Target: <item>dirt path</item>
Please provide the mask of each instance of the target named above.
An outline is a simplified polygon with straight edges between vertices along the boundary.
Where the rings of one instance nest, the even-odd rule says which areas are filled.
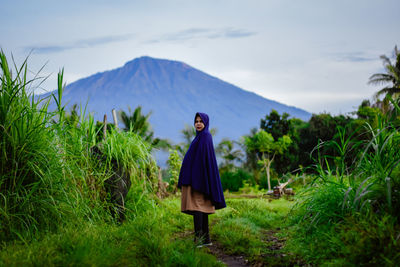
[[[276,237],[277,231],[268,230],[263,232],[262,240],[267,246],[269,253],[261,255],[258,259],[251,263],[248,259],[247,260],[245,255],[229,255],[225,253],[222,245],[215,241],[213,241],[213,245],[207,247],[209,253],[215,256],[219,260],[225,264],[229,267],[238,267],[251,266],[255,267],[268,266],[291,266],[284,263],[286,254],[279,252],[284,246],[286,240]]]
[[[213,245],[208,247],[209,253],[215,256],[219,260],[225,264],[229,267],[236,267],[251,266],[255,267],[268,266],[309,266],[301,260],[296,258],[292,255],[282,252],[286,240],[278,236],[280,228],[273,230],[264,230],[262,233],[261,240],[264,242],[267,249],[267,253],[260,255],[258,258],[251,262],[247,259],[245,255],[229,255],[225,253],[222,245],[217,242],[213,241]]]
[[[210,253],[211,254],[212,254],[219,260],[225,264],[229,267],[238,267],[251,266],[251,264],[246,260],[244,255],[228,255],[224,253],[223,248],[220,244],[214,241],[213,240],[213,245],[207,247]]]
[[[294,264],[290,256],[286,254],[281,251],[285,245],[286,240],[282,238],[277,235],[280,229],[279,228],[274,230],[265,230],[261,233],[263,233],[262,240],[265,244],[268,251],[264,254],[260,256],[263,258],[263,264],[258,266],[293,266]]]

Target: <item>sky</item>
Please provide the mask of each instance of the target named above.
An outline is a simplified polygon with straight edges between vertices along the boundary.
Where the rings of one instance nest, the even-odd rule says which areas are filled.
[[[266,98],[301,108],[313,113],[329,112],[334,115],[355,111],[363,99],[371,99],[380,87],[368,85],[368,79],[372,74],[384,72],[380,55],[392,56],[395,45],[400,45],[400,0],[248,0],[244,1],[226,0],[149,0],[145,1],[127,0],[78,0],[34,0],[0,0],[0,48],[19,65],[28,57],[28,65],[31,75],[38,73],[40,77],[48,77],[45,82],[38,84],[37,93],[54,90],[57,85],[57,72],[64,67],[64,79],[67,84],[96,73],[117,68],[138,57],[147,56],[180,61],[248,91],[254,92]]]

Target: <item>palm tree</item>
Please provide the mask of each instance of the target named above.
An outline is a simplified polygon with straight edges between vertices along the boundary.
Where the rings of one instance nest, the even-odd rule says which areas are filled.
[[[158,138],[154,138],[154,133],[148,120],[151,114],[151,111],[147,114],[142,114],[142,107],[138,106],[133,112],[129,106],[128,108],[129,114],[122,110],[118,112],[118,116],[125,126],[124,131],[131,131],[136,133],[153,146],[158,148],[165,149],[169,148],[171,146],[169,141],[162,139]]]
[[[150,122],[149,124],[148,120],[151,114],[151,112],[150,111],[147,115],[142,114],[142,107],[138,106],[134,111],[133,113],[130,107],[128,107],[128,109],[129,113],[126,113],[126,112],[122,110],[118,112],[118,114],[121,120],[125,126],[124,130],[129,131],[127,130],[131,130],[139,135],[147,141],[146,138],[151,138],[153,134],[153,132],[150,127]]]
[[[380,58],[382,59],[383,63],[386,73],[381,73],[373,74],[369,79],[368,84],[379,85],[385,85],[387,86],[380,90],[376,94],[376,98],[383,94],[391,96],[395,96],[397,98],[400,92],[400,55],[399,51],[395,45],[394,52],[394,57],[396,61],[393,65],[391,61],[386,55],[381,55]]]
[[[234,150],[235,142],[230,140],[226,138],[224,138],[218,145],[216,149],[216,153],[218,154],[222,157],[223,161],[220,165],[220,169],[226,170],[229,171],[231,170],[236,166],[234,165],[235,161],[242,161],[242,157],[244,156],[242,150],[238,149]]]

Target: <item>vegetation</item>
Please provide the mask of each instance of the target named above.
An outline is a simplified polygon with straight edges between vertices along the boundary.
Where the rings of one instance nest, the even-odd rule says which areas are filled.
[[[133,132],[137,134],[144,140],[152,145],[152,147],[166,149],[171,146],[170,141],[154,137],[154,132],[151,127],[149,120],[148,122],[151,112],[146,115],[142,114],[142,107],[138,106],[133,112],[129,106],[129,114],[122,110],[117,113],[122,122],[125,126],[124,130]]]
[[[194,244],[188,239],[171,242],[181,230],[192,226],[188,218],[181,215],[176,203],[160,202],[155,195],[158,170],[150,153],[151,145],[145,141],[137,134],[129,130],[125,132],[109,130],[106,140],[97,141],[99,131],[92,117],[81,110],[79,116],[75,107],[69,115],[62,104],[62,71],[59,75],[58,95],[53,97],[58,107],[54,113],[47,110],[51,98],[41,99],[28,92],[28,87],[33,81],[26,81],[27,66],[25,61],[22,67],[14,72],[16,76],[12,77],[5,54],[1,51],[1,122],[1,187],[0,234],[1,245],[0,264],[8,266],[35,265],[164,265],[187,265],[220,266],[214,257],[204,252],[196,250]],[[106,181],[114,174],[115,166],[124,173],[127,173],[132,183],[129,193],[125,199],[127,212],[126,223],[120,225],[112,215],[112,202],[106,188]],[[93,153],[93,147],[97,147],[100,154]],[[170,214],[179,214],[177,219]]]
[[[169,173],[168,179],[169,183],[167,188],[169,192],[176,193],[178,189],[177,187],[178,183],[182,160],[179,155],[177,150],[171,150],[170,153],[169,157],[167,161],[168,169],[168,175]]]
[[[378,74],[371,76],[370,83],[387,85],[376,94],[386,94],[383,100],[376,99],[376,103],[372,104],[365,100],[354,113],[355,117],[325,114],[314,114],[308,122],[303,122],[289,118],[287,114],[280,115],[274,110],[261,121],[259,129],[255,129],[244,139],[243,146],[246,153],[246,163],[243,167],[249,169],[255,178],[260,175],[255,163],[262,153],[260,146],[261,140],[269,140],[270,144],[286,135],[290,138],[291,142],[270,165],[273,178],[279,184],[281,179],[291,177],[294,181],[293,185],[298,192],[296,201],[286,221],[282,223],[283,235],[287,241],[284,251],[308,263],[318,265],[380,265],[395,266],[400,256],[399,238],[400,234],[399,221],[399,192],[400,154],[397,149],[400,145],[399,118],[400,114],[397,83],[399,58],[397,48],[395,48],[395,64],[385,56],[380,57],[384,60],[386,74]],[[242,185],[248,178],[239,179],[231,174],[230,182]],[[258,185],[262,188],[262,179],[256,179]],[[285,169],[281,163],[286,161],[289,168]],[[225,182],[226,186],[232,186]]]
[[[400,55],[399,51],[396,45],[394,49],[393,55],[396,61],[394,64],[391,61],[386,55],[381,55],[381,57],[386,73],[381,73],[373,74],[370,78],[368,83],[378,85],[383,85],[387,84],[387,86],[379,90],[376,94],[377,98],[378,97],[383,94],[390,96],[396,96],[397,98],[400,91]]]
[[[102,124],[86,113],[85,108],[76,106],[68,113],[62,103],[63,83],[63,71],[59,72],[57,93],[47,98],[36,97],[30,90],[38,78],[27,80],[27,61],[12,71],[5,56],[1,51],[0,128],[0,265],[12,266],[29,265],[62,265],[219,266],[223,265],[213,254],[213,248],[196,248],[192,238],[192,218],[179,210],[179,192],[176,187],[182,158],[196,133],[193,127],[187,127],[182,131],[186,142],[171,147],[164,178],[168,183],[167,193],[160,194],[163,183],[159,178],[160,170],[150,153],[157,146],[148,119],[150,114],[142,115],[140,106],[131,114],[119,113],[126,127],[123,132],[108,125],[104,139]],[[382,55],[386,73],[372,75],[369,83],[385,85],[376,95],[384,95],[384,100],[364,101],[351,116],[323,114],[313,114],[307,123],[273,110],[260,120],[260,127],[238,141],[224,139],[216,147],[220,163],[220,175],[228,207],[211,216],[211,237],[225,254],[244,256],[251,264],[273,266],[311,265],[340,266],[376,265],[395,266],[400,258],[400,151],[400,100],[398,96],[398,79],[399,53],[395,47],[395,62]],[[116,177],[127,177],[130,185],[125,187],[127,194],[120,205],[107,185]],[[288,180],[296,195],[274,200],[265,193],[274,186]],[[122,205],[125,221],[115,215],[115,210],[121,210]],[[49,111],[50,100],[56,103],[56,111]]]
[[[244,187],[245,183],[254,184],[255,184],[255,182],[252,175],[246,171],[240,168],[239,169],[232,171],[227,171],[222,173],[221,176],[221,183],[224,190],[228,190],[234,192],[240,191],[239,190],[239,189]]]
[[[29,86],[36,80],[27,80],[27,64],[25,60],[21,68],[16,69],[13,76],[4,53],[1,51],[1,91],[0,95],[1,109],[0,127],[1,171],[0,239],[3,243],[18,240],[26,242],[38,235],[48,232],[55,232],[71,223],[84,219],[94,223],[98,221],[113,221],[109,209],[109,196],[105,187],[105,181],[113,175],[112,164],[116,164],[121,170],[129,175],[134,186],[149,190],[154,187],[154,162],[150,154],[150,146],[135,133],[112,131],[105,141],[98,142],[96,125],[92,116],[85,116],[85,112],[81,109],[79,117],[76,112],[68,114],[62,104],[63,72],[58,73],[58,94],[53,96],[58,110],[49,113],[48,108],[51,98],[42,99],[29,92]],[[92,152],[93,146],[98,146],[102,153],[100,161]]]
[[[227,208],[218,213],[213,222],[215,225],[212,229],[212,235],[224,248],[226,253],[243,255],[253,264],[257,264],[265,266],[290,266],[297,263],[297,259],[295,255],[284,254],[280,249],[280,244],[283,240],[279,236],[278,229],[284,226],[283,223],[293,203],[283,199],[278,200],[273,202],[269,202],[262,198],[256,199],[229,199],[227,202]],[[270,249],[275,246],[279,246],[275,249]]]
[[[93,222],[82,220],[73,223],[71,222],[55,233],[47,234],[39,240],[33,240],[28,244],[20,243],[5,247],[0,253],[0,262],[7,266],[30,266],[45,265],[50,266],[54,265],[69,266],[83,265],[100,266],[206,266],[223,266],[215,257],[203,251],[196,249],[191,236],[186,234],[192,228],[192,222],[190,216],[181,213],[179,209],[179,202],[174,199],[161,202],[147,197],[148,192],[139,192],[137,187],[128,196],[127,202],[130,212],[125,224],[119,225],[99,221]]]
[[[16,76],[12,77],[5,55],[1,51],[0,60],[2,72],[1,78],[0,111],[0,138],[1,142],[0,165],[1,178],[0,183],[0,240],[9,240],[17,238],[24,239],[30,237],[39,230],[52,229],[61,221],[60,215],[64,213],[73,213],[73,209],[60,210],[63,201],[68,201],[68,194],[62,186],[62,158],[58,152],[62,147],[56,147],[54,130],[46,126],[54,116],[47,112],[48,101],[42,100],[37,100],[31,95],[27,93],[29,86],[34,80],[27,81],[27,69],[26,60],[20,68],[15,70]]]
[[[220,172],[222,173],[226,171],[231,171],[237,168],[236,164],[241,162],[242,161],[243,153],[241,149],[235,149],[235,144],[237,144],[237,142],[225,138],[220,142],[216,148],[216,154],[220,156],[222,159],[222,161],[219,167]]]
[[[265,170],[267,176],[268,186],[268,190],[271,191],[270,172],[271,166],[277,154],[282,154],[288,147],[292,141],[288,135],[284,135],[277,140],[274,140],[274,137],[266,131],[261,130],[252,136],[248,136],[244,138],[244,143],[249,152],[257,155],[258,159],[258,164],[262,166],[262,170]]]

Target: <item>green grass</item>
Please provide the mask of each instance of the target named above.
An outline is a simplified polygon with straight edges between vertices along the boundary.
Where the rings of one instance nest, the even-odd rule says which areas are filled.
[[[320,266],[397,266],[397,263],[400,258],[400,228],[395,220],[390,216],[386,216],[379,218],[374,215],[369,217],[359,217],[349,216],[339,223],[328,225],[321,225],[310,231],[302,224],[296,224],[288,227],[287,242],[286,250],[298,255],[309,263]]]
[[[54,116],[47,111],[49,100],[37,100],[30,91],[30,87],[36,80],[27,80],[27,66],[26,61],[12,72],[4,53],[1,50],[0,55],[0,194],[0,240],[30,239],[37,231],[54,229],[61,220],[63,214],[73,212],[71,208],[59,209],[65,202],[66,194],[64,187],[62,172],[62,157],[58,152],[55,135],[49,125]]]
[[[148,193],[143,186],[138,185],[129,193],[127,201],[127,220],[121,225],[108,221],[97,220],[87,221],[82,218],[78,221],[66,223],[64,227],[56,232],[44,233],[28,243],[19,241],[7,242],[0,253],[0,265],[13,266],[36,266],[40,265],[53,266],[74,266],[78,265],[99,266],[223,266],[216,258],[208,253],[208,248],[197,249],[193,241],[193,217],[180,212],[180,200],[176,197],[160,200]],[[293,223],[293,208],[297,209],[293,202],[282,199],[270,201],[261,198],[257,199],[227,199],[227,207],[210,216],[211,239],[222,245],[226,254],[243,255],[253,263],[261,263],[268,266],[288,266],[307,263],[323,266],[341,265],[346,266],[356,266],[356,263],[395,265],[400,256],[399,248],[399,240],[395,238],[400,233],[398,224],[390,217],[363,219],[347,216],[341,223],[319,224],[312,230],[299,222]],[[285,244],[281,250],[270,249],[277,243],[274,239]]]
[[[9,243],[0,254],[0,265],[13,266],[61,266],[80,266],[84,265],[93,266],[223,266],[215,257],[195,247],[192,235],[192,221],[191,216],[181,213],[178,199],[159,201],[143,197],[138,212],[129,209],[127,221],[121,225],[99,221],[92,223],[83,220],[74,224],[70,223],[63,229],[56,233],[45,235],[38,240],[34,240],[28,244],[20,242]],[[127,203],[136,201],[131,192]]]
[[[325,182],[317,181],[298,197],[298,201],[292,212],[286,228],[287,251],[295,254],[309,263],[320,266],[358,266],[363,265],[395,266],[400,256],[400,229],[397,218],[385,212],[385,203],[371,202],[368,195],[364,193],[362,184],[352,191],[346,184],[338,183],[338,179],[325,177]],[[364,194],[366,199],[358,197]],[[364,209],[356,208],[364,205]],[[369,187],[370,192],[375,188]],[[348,179],[344,177],[343,181]]]
[[[175,197],[161,200],[152,197],[144,192],[143,187],[139,186],[134,190],[130,191],[127,201],[127,221],[120,225],[107,221],[86,221],[82,219],[74,223],[69,222],[55,233],[47,233],[28,243],[17,241],[9,242],[0,253],[0,265],[13,266],[36,266],[40,265],[53,266],[78,266],[82,265],[95,266],[223,266],[220,262],[205,249],[197,249],[193,241],[193,217],[180,212],[180,199]],[[210,216],[211,224],[211,236],[213,240],[223,245],[226,254],[243,254],[253,262],[261,262],[272,266],[290,262],[286,259],[276,259],[268,249],[269,243],[266,239],[268,230],[283,227],[282,222],[292,206],[293,202],[282,199],[270,202],[266,199],[227,199],[227,207]]]
[[[274,256],[280,251],[272,251],[268,248],[271,244],[268,240],[275,232],[285,225],[285,219],[291,208],[293,202],[282,199],[270,201],[267,199],[258,198],[260,199],[227,199],[227,208],[217,212],[212,218],[212,222],[211,233],[213,238],[224,247],[224,251],[228,254],[236,254],[245,255],[250,262],[260,262],[269,266],[279,266],[283,264],[289,264],[293,260],[289,257],[285,258],[279,258]]]

